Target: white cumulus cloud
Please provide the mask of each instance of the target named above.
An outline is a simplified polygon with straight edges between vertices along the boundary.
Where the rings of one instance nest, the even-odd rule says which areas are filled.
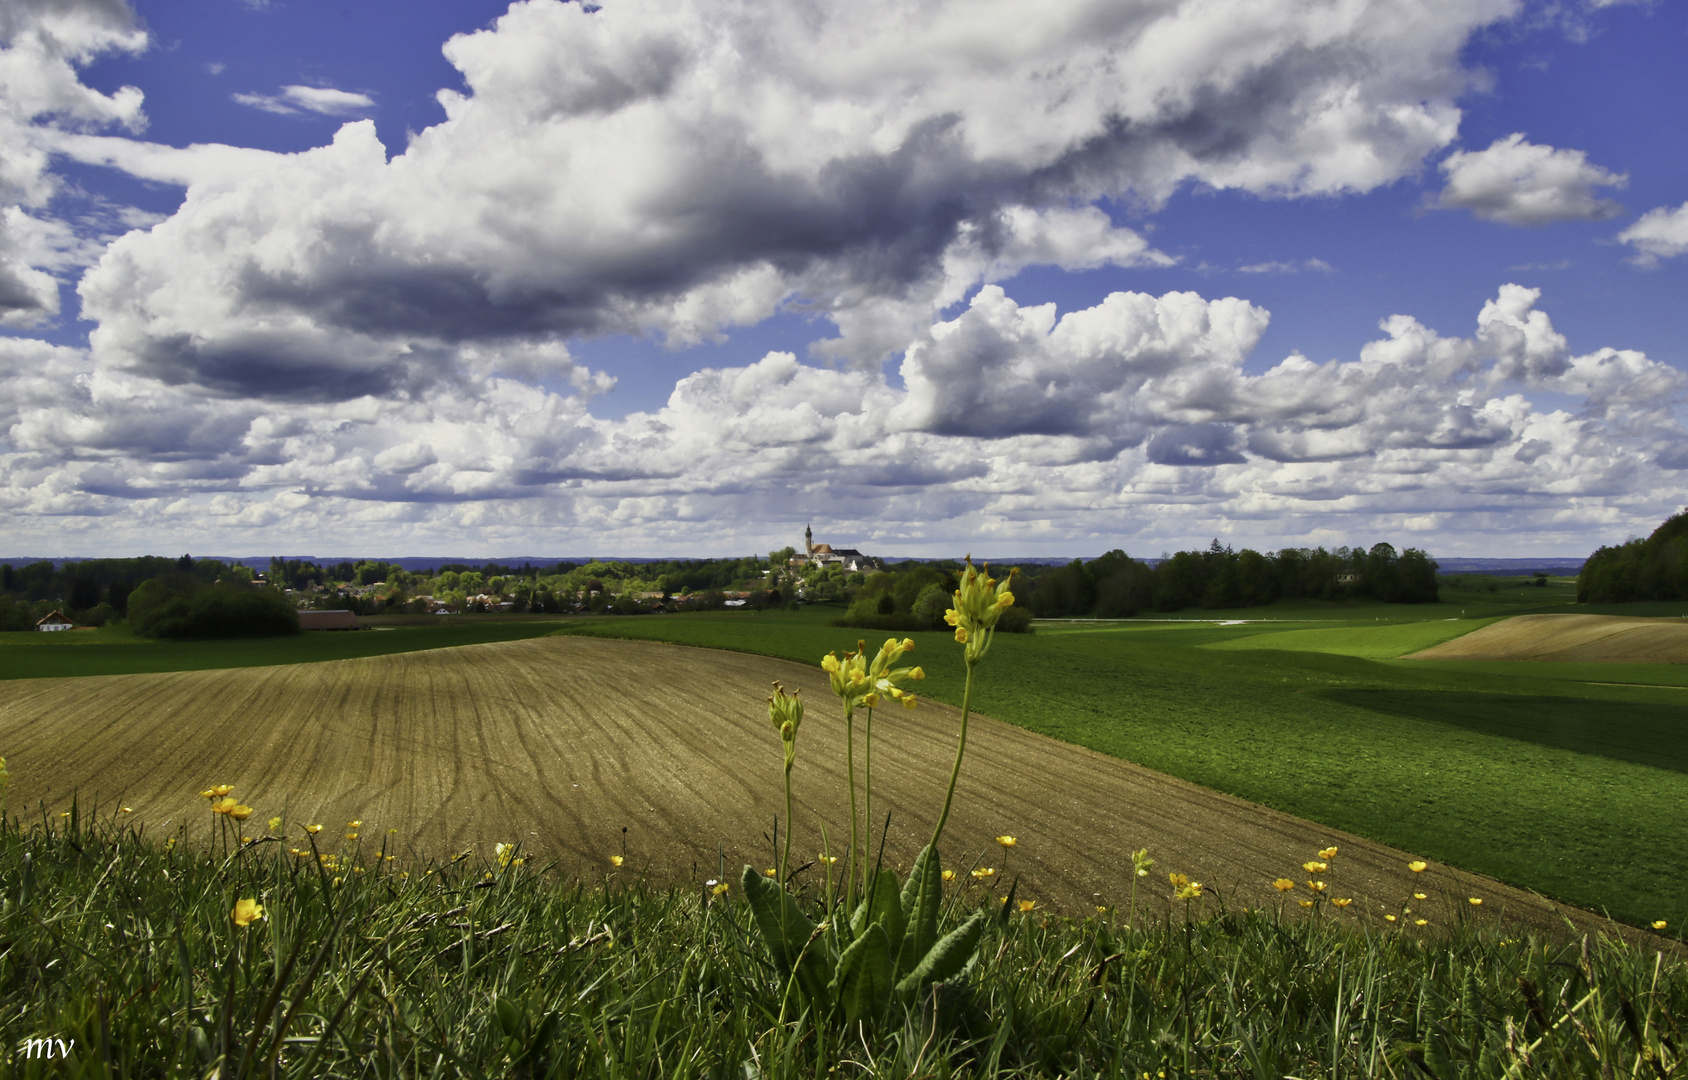
[[[1438,200],[1442,207],[1466,208],[1480,218],[1520,226],[1537,226],[1572,220],[1601,220],[1622,212],[1620,204],[1597,196],[1596,188],[1625,186],[1627,177],[1589,162],[1584,151],[1532,144],[1519,132],[1496,141],[1483,151],[1460,151],[1449,155],[1440,165],[1448,180]]]
[[[93,347],[142,371],[232,394],[295,394],[306,376],[328,397],[416,384],[444,369],[427,357],[478,340],[653,332],[683,345],[787,310],[821,312],[838,330],[819,355],[871,365],[900,348],[971,288],[1039,263],[1072,268],[1167,263],[1141,235],[1110,220],[1101,199],[1154,206],[1188,182],[1286,197],[1366,191],[1408,174],[1455,136],[1466,75],[1458,56],[1472,29],[1513,14],[1511,1],[1247,0],[1120,5],[1109,0],[1055,0],[1032,9],[1006,0],[940,0],[914,8],[884,0],[851,4],[619,0],[599,6],[525,0],[482,31],[453,38],[444,48],[467,87],[438,94],[447,116],[390,159],[370,122],[347,124],[329,147],[270,159],[261,169],[215,171],[209,149],[137,153],[86,141],[66,151],[144,173],[208,171],[166,225],[124,240],[82,283],[84,310],[101,324]],[[291,108],[350,108],[349,99],[292,87],[270,103]]]
[[[1635,261],[1646,266],[1655,265],[1659,259],[1674,257],[1688,252],[1688,201],[1676,208],[1662,207],[1650,211],[1618,235],[1618,239],[1636,248]]]

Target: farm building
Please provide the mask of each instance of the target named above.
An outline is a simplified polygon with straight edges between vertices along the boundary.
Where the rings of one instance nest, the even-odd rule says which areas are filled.
[[[304,610],[299,612],[300,630],[357,630],[362,628],[355,614],[348,610]]]
[[[74,629],[74,623],[63,615],[60,611],[56,609],[37,622],[36,626],[37,630],[46,632],[57,631],[64,631]]]

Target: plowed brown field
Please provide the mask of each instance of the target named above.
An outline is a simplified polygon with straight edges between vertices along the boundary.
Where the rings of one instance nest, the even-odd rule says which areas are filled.
[[[318,839],[337,841],[344,822],[361,818],[364,845],[376,844],[393,828],[401,856],[417,861],[514,840],[569,872],[610,873],[609,856],[627,850],[623,873],[662,883],[699,880],[750,863],[772,866],[771,821],[782,808],[779,743],[762,703],[772,678],[801,689],[810,709],[798,739],[796,854],[819,851],[818,823],[827,822],[835,852],[848,836],[842,722],[820,669],[756,656],[638,642],[550,638],[328,663],[267,668],[10,682],[0,686],[0,740],[12,774],[11,807],[45,805],[49,815],[69,805],[73,789],[108,813],[122,800],[155,830],[189,823],[195,837],[208,837],[211,816],[197,790],[225,782],[256,809],[247,831],[260,835],[269,816],[329,824]],[[997,834],[1017,836],[1002,877],[1022,873],[1020,896],[1072,914],[1127,900],[1132,849],[1147,846],[1160,864],[1140,885],[1140,902],[1164,907],[1167,870],[1182,871],[1223,893],[1228,903],[1276,903],[1270,882],[1281,875],[1305,882],[1299,865],[1328,844],[1342,848],[1325,875],[1334,895],[1360,898],[1347,915],[1379,916],[1416,884],[1434,893],[1420,908],[1443,921],[1473,894],[1514,917],[1558,927],[1553,906],[1528,893],[1438,865],[1412,881],[1405,853],[986,718],[976,716],[944,848],[951,866],[1005,865]],[[958,711],[928,702],[915,711],[882,710],[875,721],[875,816],[892,812],[886,862],[906,867],[936,818],[953,753]]]
[[[1688,620],[1677,618],[1648,618],[1570,614],[1540,614],[1519,616],[1494,623],[1453,640],[1406,657],[1410,659],[1445,660],[1688,663]]]

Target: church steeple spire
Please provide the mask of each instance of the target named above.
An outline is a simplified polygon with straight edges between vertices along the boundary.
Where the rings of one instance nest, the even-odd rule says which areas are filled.
[[[812,556],[814,548],[812,537],[812,527],[806,524],[805,535],[805,553]]]

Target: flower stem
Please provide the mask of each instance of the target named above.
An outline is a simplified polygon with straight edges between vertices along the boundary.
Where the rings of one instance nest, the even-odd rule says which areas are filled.
[[[958,745],[942,811],[929,845],[935,850],[949,815],[963,757],[965,751],[968,723],[970,712],[970,702],[974,678],[975,662],[968,662],[967,668]]]
[[[786,807],[784,844],[779,872],[779,883],[783,889],[786,885],[790,856],[793,806],[791,780],[792,763],[788,761],[784,769],[784,780]]]
[[[853,711],[846,708],[847,762],[847,780],[849,788],[851,820],[850,825],[850,842],[847,884],[845,892],[845,910],[847,914],[854,906],[856,872],[857,868],[858,832],[857,793],[855,781],[853,727]]]
[[[864,821],[867,826],[871,826],[874,820],[871,807],[871,767],[873,710],[870,706],[867,711],[864,735]],[[865,883],[865,850],[863,854],[864,884],[866,888],[871,889],[871,883]],[[871,843],[871,834],[866,839],[866,843]]]

